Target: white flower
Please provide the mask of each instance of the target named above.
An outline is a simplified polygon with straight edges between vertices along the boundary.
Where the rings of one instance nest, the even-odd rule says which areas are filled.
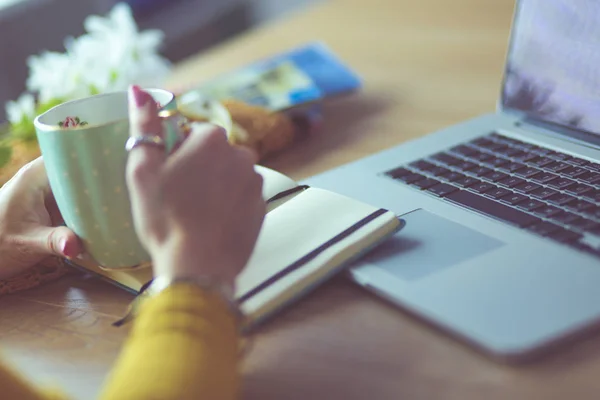
[[[119,3],[114,7],[106,18],[91,16],[85,20],[84,25],[88,34],[72,43],[72,53],[77,60],[88,60],[83,62],[92,66],[87,68],[89,79],[99,85],[98,89],[102,91],[123,90],[130,84],[139,84],[145,86],[161,86],[170,70],[170,63],[159,55],[158,51],[165,35],[159,30],[151,30],[139,32],[129,6],[123,3]],[[102,79],[93,70],[104,70]]]
[[[158,50],[163,38],[163,33],[157,30],[139,32],[129,6],[120,2],[111,11],[107,17],[91,16],[85,20],[84,25],[88,33],[78,38],[68,38],[65,42],[66,53],[47,52],[29,58],[30,75],[26,85],[29,91],[38,92],[41,103],[51,100],[70,100],[88,96],[95,93],[102,93],[126,89],[131,84],[160,87],[170,71],[170,63],[158,54]]]
[[[29,73],[29,77],[27,81],[27,87],[30,92],[39,92],[39,100],[43,103],[52,100],[69,100],[84,97],[90,94],[90,89],[82,78],[82,71],[69,55],[55,52],[45,52],[37,56],[33,56],[28,58]]]
[[[28,93],[24,93],[15,101],[9,101],[6,105],[6,112],[8,120],[11,124],[15,125],[23,121],[23,119],[32,120],[35,116],[35,100],[34,96]]]

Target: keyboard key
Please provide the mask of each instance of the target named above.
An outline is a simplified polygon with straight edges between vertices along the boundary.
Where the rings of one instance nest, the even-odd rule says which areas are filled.
[[[534,191],[541,187],[541,185],[531,182],[525,182],[515,187],[516,190],[523,193],[529,193]]]
[[[547,198],[547,201],[553,204],[559,205],[560,206],[564,204],[565,204],[577,199],[572,196],[568,194],[561,193],[557,193]]]
[[[566,176],[570,178],[577,178],[582,175],[586,174],[588,171],[587,169],[580,167],[571,167],[561,171],[560,174]]]
[[[428,162],[424,160],[419,160],[409,164],[409,166],[417,170],[423,171],[427,171],[437,167],[436,166],[436,165],[432,163]]]
[[[527,228],[530,231],[542,236],[547,236],[561,229],[561,226],[546,221],[542,221],[532,225]]]
[[[581,234],[562,228],[549,234],[548,237],[559,242],[564,243],[570,243],[579,240],[582,236]]]
[[[575,181],[571,180],[571,179],[559,177],[559,178],[553,180],[547,183],[548,185],[549,186],[560,190],[565,189],[574,184],[575,184]]]
[[[439,197],[444,197],[451,193],[452,193],[458,190],[456,187],[443,183],[439,184],[428,188],[427,191],[432,194]]]
[[[520,176],[526,178],[528,178],[537,174],[542,171],[538,169],[533,167],[526,167],[515,171],[515,175]]]
[[[548,188],[542,187],[532,192],[531,191],[531,195],[539,199],[545,199],[554,195],[558,193],[558,191]]]
[[[586,230],[594,227],[597,223],[591,220],[583,218],[578,218],[570,223],[569,225],[573,228],[577,230],[586,231]]]
[[[583,184],[577,183],[579,184],[572,185],[567,188],[566,189],[567,192],[576,195],[581,195],[589,191],[594,190],[591,186]]]
[[[476,184],[480,182],[478,179],[472,177],[464,176],[466,177],[456,180],[454,183],[459,186],[465,188],[469,187]]]
[[[540,183],[546,183],[551,181],[557,177],[558,176],[548,172],[542,172],[530,178],[534,181]]]
[[[512,205],[515,205],[524,201],[529,200],[529,198],[523,195],[517,193],[513,193],[510,195],[502,197],[502,201]]]
[[[572,157],[568,155],[563,153],[555,152],[553,152],[549,154],[548,153],[548,157],[555,160],[560,161],[565,161],[570,159]]]
[[[440,176],[440,178],[450,182],[454,182],[460,179],[465,177],[466,176],[458,172],[450,171],[445,174]]]
[[[460,145],[455,147],[454,147],[450,150],[453,152],[464,156],[468,156],[477,152],[479,151],[471,147],[464,145]]]
[[[554,153],[552,150],[545,148],[537,146],[534,150],[537,153],[544,157],[553,153]]]
[[[591,217],[600,220],[600,207],[596,206],[594,206],[590,208],[586,208],[586,209],[581,212],[589,217]]]
[[[408,184],[410,184],[419,180],[423,179],[427,178],[426,177],[420,174],[412,173],[414,174],[405,175],[398,178],[396,178],[396,179]]]
[[[451,171],[445,167],[437,166],[428,171],[431,174],[435,176],[441,176]]]
[[[584,174],[579,176],[578,179],[586,183],[593,184],[599,181],[600,181],[600,173],[596,172],[588,172]]]
[[[478,138],[473,140],[468,144],[479,147],[485,147],[492,146],[496,143],[494,141],[489,138],[484,137],[482,138]]]
[[[522,168],[526,166],[525,165],[520,163],[512,162],[507,163],[509,164],[505,164],[499,167],[498,168],[498,169],[509,172],[513,172]]]
[[[503,188],[498,187],[493,189],[486,192],[485,195],[492,198],[496,199],[500,199],[501,198],[512,193],[510,190]]]
[[[498,133],[493,133],[487,136],[489,138],[494,141],[502,143],[515,144],[517,144],[521,142],[519,141],[500,134]]]
[[[496,153],[501,154],[509,158],[512,158],[519,154],[521,154],[523,153],[521,149],[516,148],[512,147],[508,147],[500,150],[497,150]]]
[[[589,244],[580,239],[579,241],[572,243],[572,245],[580,250],[590,253],[596,257],[600,257],[600,250],[596,248],[589,246]]]
[[[501,153],[509,147],[505,143],[497,142],[492,142],[492,144],[485,146],[481,146],[479,147],[484,148],[489,151],[497,153]]]
[[[515,209],[492,200],[467,191],[457,191],[447,196],[446,198],[454,202],[463,206],[480,212],[491,217],[522,228],[533,224],[539,221],[539,219],[522,211]]]
[[[538,157],[538,158],[531,160],[528,163],[532,165],[540,168],[545,166],[554,162],[553,160],[543,157]]]
[[[535,151],[540,148],[539,147],[530,143],[523,142],[519,141],[519,143],[515,145],[525,150],[530,152],[533,151]]]
[[[491,154],[477,151],[479,152],[477,152],[468,156],[471,159],[480,162],[493,158],[493,157]]]
[[[504,159],[502,158],[498,158],[494,157],[483,162],[483,164],[496,168],[497,168],[504,165],[509,163],[509,160]]]
[[[428,178],[425,179],[417,181],[411,184],[421,189],[426,189],[432,186],[439,184],[440,182],[434,179]]]
[[[468,171],[472,169],[477,167],[477,164],[470,162],[466,161],[462,161],[454,166],[456,167],[456,168],[463,171]]]
[[[469,171],[470,172],[478,176],[482,176],[486,175],[491,172],[494,171],[486,167],[480,166],[477,167]]]
[[[562,212],[562,210],[556,207],[548,205],[544,205],[543,207],[536,208],[533,213],[541,217],[548,218],[549,218]]]
[[[545,206],[545,203],[542,202],[534,199],[528,199],[528,200],[518,203],[517,207],[528,211],[531,211],[541,207]]]
[[[586,232],[590,233],[597,236],[600,236],[600,224],[598,224],[594,226],[587,229]]]
[[[510,177],[498,182],[498,183],[504,186],[511,187],[515,187],[525,182],[523,179],[515,177]]]
[[[598,163],[590,163],[586,165],[586,168],[590,169],[594,171],[600,172],[600,164]]]
[[[491,171],[491,172],[483,176],[486,179],[494,182],[498,182],[509,177],[510,176],[506,174],[498,171]]]
[[[509,158],[514,159],[520,161],[524,158],[528,158],[526,157],[530,155],[518,148],[513,148],[510,149],[512,150],[508,156]],[[499,154],[507,155],[508,154],[506,151]],[[532,159],[536,156],[531,156]]]
[[[577,199],[562,205],[566,208],[573,211],[581,212],[587,209],[591,209],[595,206],[593,204],[589,202],[584,200]]]
[[[546,165],[543,169],[556,173],[567,169],[570,168],[570,165],[566,163],[557,161],[551,164]]]
[[[480,182],[476,184],[469,187],[469,189],[473,190],[479,193],[483,193],[496,187],[492,184],[487,182],[481,182],[480,180]]]
[[[523,162],[528,162],[537,158],[538,156],[537,154],[525,152],[521,152],[520,154],[513,155],[512,158],[518,161]]]
[[[552,219],[554,221],[565,224],[567,225],[581,217],[577,215],[569,212],[564,211],[559,214],[553,216]]]
[[[405,176],[413,173],[409,170],[403,167],[400,167],[387,172],[385,174],[393,178],[398,178],[402,176]]]
[[[595,189],[595,190],[588,192],[585,193],[581,195],[584,198],[592,202],[600,204],[600,190]]]
[[[590,162],[586,160],[579,158],[577,158],[573,157],[568,160],[565,161],[569,163],[569,164],[579,166],[583,166],[589,164]]]
[[[438,153],[431,157],[434,160],[447,165],[455,165],[461,162],[461,160],[460,159],[449,154],[444,152],[440,152],[442,153]]]

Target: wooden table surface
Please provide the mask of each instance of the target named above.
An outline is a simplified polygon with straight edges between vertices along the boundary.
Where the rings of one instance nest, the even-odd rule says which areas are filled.
[[[313,40],[323,40],[364,78],[365,88],[358,94],[333,102],[325,108],[326,122],[322,131],[268,162],[269,166],[300,179],[495,108],[513,6],[511,0],[333,0],[254,31],[178,65],[171,84],[176,85],[202,81],[256,59]],[[243,363],[244,399],[528,399],[598,398],[595,392],[600,389],[600,338],[594,337],[565,348],[537,362],[523,366],[500,365],[481,356],[339,277],[331,281],[255,333],[253,348]],[[78,398],[93,398],[128,331],[111,327],[111,322],[123,312],[131,296],[102,282],[75,275],[40,288],[0,299],[0,344],[8,359],[24,370],[27,376],[38,382],[56,381]]]

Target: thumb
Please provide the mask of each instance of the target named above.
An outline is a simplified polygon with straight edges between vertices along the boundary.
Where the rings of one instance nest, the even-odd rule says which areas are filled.
[[[83,253],[83,246],[80,240],[74,232],[65,226],[58,227],[40,227],[30,233],[31,247],[33,252],[45,255],[53,255],[61,257],[74,258]]]

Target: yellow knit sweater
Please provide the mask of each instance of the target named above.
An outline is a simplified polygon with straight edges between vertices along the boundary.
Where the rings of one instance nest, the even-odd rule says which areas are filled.
[[[237,366],[239,354],[236,321],[226,302],[218,296],[191,285],[182,283],[171,286],[155,297],[148,300],[142,305],[129,337],[100,395],[100,399],[120,400],[159,399],[163,400],[176,399],[233,399],[237,397],[239,386]],[[0,387],[2,398],[20,400],[66,399],[59,393],[46,391],[31,386],[15,371],[0,366]]]

